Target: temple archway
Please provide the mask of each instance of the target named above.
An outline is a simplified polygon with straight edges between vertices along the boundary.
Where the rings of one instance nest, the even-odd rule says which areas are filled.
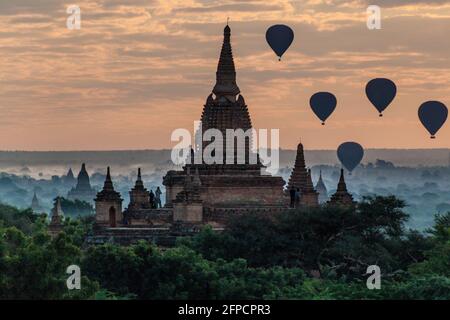
[[[109,223],[110,227],[116,227],[116,211],[114,207],[111,207],[109,210]]]

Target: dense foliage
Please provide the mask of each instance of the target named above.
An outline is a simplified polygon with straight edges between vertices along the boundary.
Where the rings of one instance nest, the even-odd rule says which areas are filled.
[[[357,208],[322,207],[318,209],[290,211],[274,216],[250,214],[230,222],[229,228],[220,234],[207,227],[194,237],[181,239],[174,248],[162,250],[144,241],[127,247],[110,244],[86,247],[83,240],[92,227],[92,218],[65,219],[64,232],[53,238],[48,235],[46,219],[8,206],[0,205],[0,298],[5,299],[272,299],[450,299],[450,214],[438,215],[434,226],[424,234],[403,228],[408,216],[403,212],[404,203],[394,197],[375,197],[364,199]],[[66,286],[66,267],[72,264],[80,265],[82,276],[82,290],[68,290]],[[368,290],[366,284],[367,277],[366,270],[368,265],[378,265],[382,272],[381,290]]]
[[[87,203],[87,202],[76,199],[74,200],[70,200],[62,197],[61,200],[61,207],[65,215],[73,218],[89,216],[94,214],[94,209],[91,204]]]

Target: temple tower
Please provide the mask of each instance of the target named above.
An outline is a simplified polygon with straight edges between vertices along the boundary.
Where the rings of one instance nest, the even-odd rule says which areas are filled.
[[[319,203],[318,199],[319,195],[317,191],[315,190],[312,182],[311,171],[310,169],[307,171],[306,182],[303,188],[301,188],[300,205],[303,206],[317,206]]]
[[[292,189],[293,186],[295,189],[299,188],[301,192],[305,187],[307,183],[307,178],[308,174],[305,163],[304,152],[303,144],[299,142],[297,149],[297,153],[295,162],[294,167],[292,172],[288,183],[287,190],[288,191]]]
[[[185,181],[194,171],[201,183],[201,187],[192,195],[198,196],[202,202],[203,208],[213,215],[216,209],[232,208],[238,212],[238,208],[285,207],[285,200],[283,193],[284,180],[280,177],[274,177],[260,174],[264,168],[258,159],[257,154],[251,151],[252,139],[251,133],[252,125],[249,112],[236,81],[236,71],[233,58],[231,44],[231,28],[227,25],[224,30],[224,37],[216,74],[216,82],[205,103],[201,117],[203,133],[210,128],[222,134],[223,140],[223,150],[222,157],[214,152],[213,156],[217,162],[201,161],[191,162],[185,165],[182,171],[169,171],[164,178],[163,183],[166,188],[166,207],[173,207],[188,195],[190,191],[186,189],[192,187]],[[198,152],[212,154],[214,138],[212,136],[213,141],[206,141],[198,142],[194,147],[196,153],[190,156],[196,158]],[[227,129],[238,130],[247,134],[244,139],[236,139],[236,135],[227,137]],[[234,146],[234,152],[227,152],[226,143]],[[199,136],[199,130],[195,136]]]
[[[190,172],[190,168],[188,166],[187,171],[187,175],[184,184],[184,189],[177,194],[176,198],[173,202],[173,219],[175,222],[200,223],[203,221],[203,202],[200,195],[201,181],[199,175],[198,169],[196,169],[194,177],[192,177]]]
[[[76,199],[90,203],[92,203],[96,193],[94,189],[91,187],[90,182],[89,176],[86,169],[85,163],[83,163],[80,171],[77,178],[77,182],[76,186],[69,191],[68,195],[68,199],[72,200],[76,200]]]
[[[37,197],[36,192],[34,192],[34,193],[31,204],[31,208],[34,214],[35,213],[40,213],[42,211],[42,207],[40,205],[39,201]]]
[[[344,177],[344,171],[345,170],[341,169],[340,177],[338,185],[337,190],[331,197],[331,198],[328,202],[328,204],[332,205],[345,206],[351,206],[356,204],[356,203],[353,199],[352,195],[347,191],[347,189]]]
[[[142,169],[138,168],[138,174],[137,179],[135,183],[135,185],[129,193],[130,197],[130,202],[128,207],[127,210],[128,210],[151,209],[150,200],[150,196],[149,192],[144,186],[141,176],[141,170]]]
[[[251,149],[253,138],[248,130],[252,129],[252,125],[248,109],[236,81],[236,73],[231,44],[231,28],[227,25],[224,30],[224,38],[221,51],[216,74],[216,83],[204,106],[203,112],[201,117],[203,133],[209,129],[215,129],[221,131],[223,138],[223,163],[246,164],[257,164],[257,159],[256,154],[251,153]],[[249,134],[245,139],[245,143],[238,143],[236,138],[231,136],[227,137],[226,133],[227,129],[241,129]],[[226,148],[228,140],[234,147],[234,154],[227,154]],[[203,141],[201,150],[196,145],[196,151],[205,150],[206,147],[213,142],[207,141]],[[238,158],[238,154],[243,156]]]
[[[318,181],[315,188],[316,190],[319,194],[319,203],[326,203],[328,200],[328,192],[326,187],[323,181],[322,176],[322,171],[320,171],[320,173]]]
[[[115,191],[113,185],[110,174],[110,168],[108,167],[103,189],[97,195],[95,199],[96,223],[98,225],[104,226],[115,227],[122,224],[123,217],[122,214],[122,199],[119,192]]]
[[[63,178],[64,183],[71,185],[74,185],[76,182],[76,180],[73,173],[72,168],[69,168],[69,170],[67,174]]]
[[[58,196],[55,200],[54,205],[51,211],[51,220],[49,226],[49,232],[51,236],[55,236],[56,235],[61,231],[63,227],[62,222],[63,216],[64,218],[64,213],[61,206],[61,198]]]

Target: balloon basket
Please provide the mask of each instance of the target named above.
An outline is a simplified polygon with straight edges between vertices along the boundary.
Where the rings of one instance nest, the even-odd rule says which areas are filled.
[[[322,122],[322,126],[326,125],[325,124],[325,122]]]
[[[429,138],[431,139],[436,139],[436,137],[434,135]]]
[[[382,115],[380,112],[379,117],[383,117],[383,113]]]

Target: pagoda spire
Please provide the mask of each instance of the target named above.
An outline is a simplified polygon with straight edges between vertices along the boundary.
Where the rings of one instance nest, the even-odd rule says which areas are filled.
[[[134,185],[134,190],[144,190],[144,182],[142,180],[141,172],[141,168],[138,168],[138,173],[137,177],[136,182]]]
[[[339,183],[338,181],[337,191],[340,192],[347,192],[346,182],[345,181],[344,175],[344,171],[345,170],[341,169]]]
[[[300,188],[300,189],[305,187],[307,182],[307,177],[308,173],[306,167],[305,161],[303,144],[300,142],[298,145],[296,158],[293,170],[290,177],[288,184],[288,190],[289,190],[293,188]]]
[[[150,195],[147,189],[146,189],[142,180],[141,172],[141,168],[138,168],[137,179],[133,188],[129,191],[130,201],[128,207],[125,211],[129,211],[145,209],[151,209],[150,202]]]
[[[114,189],[110,173],[110,168],[108,165],[107,169],[107,173],[106,178],[104,184],[104,186],[103,190],[114,191]]]
[[[224,29],[224,38],[219,61],[216,74],[216,83],[214,87],[213,92],[217,97],[225,96],[233,101],[235,101],[236,96],[241,92],[236,82],[236,71],[234,62],[233,57],[231,43],[231,29],[228,24]]]
[[[57,196],[55,200],[54,205],[51,211],[51,218],[49,226],[49,234],[53,237],[57,235],[62,229],[63,227],[62,222],[64,214],[61,204],[61,197]]]
[[[52,221],[55,220],[60,219],[58,218],[64,215],[64,213],[62,209],[61,202],[61,198],[58,196],[56,199],[54,206],[54,207],[52,210]]]
[[[36,213],[41,210],[43,209],[41,207],[39,201],[36,194],[36,191],[34,191],[34,193],[31,204],[31,209],[34,210],[32,211]]]
[[[87,172],[85,163],[82,163],[82,166],[77,178],[77,184],[76,188],[79,189],[87,189],[85,190],[91,189],[89,176]]]
[[[328,203],[332,205],[350,206],[356,204],[352,196],[347,190],[347,189],[344,177],[344,171],[345,170],[341,169],[340,177],[336,192],[332,196]]]
[[[328,199],[328,192],[322,177],[322,171],[320,170],[319,178],[315,187],[316,190],[319,194],[319,202],[322,203],[326,202]]]

